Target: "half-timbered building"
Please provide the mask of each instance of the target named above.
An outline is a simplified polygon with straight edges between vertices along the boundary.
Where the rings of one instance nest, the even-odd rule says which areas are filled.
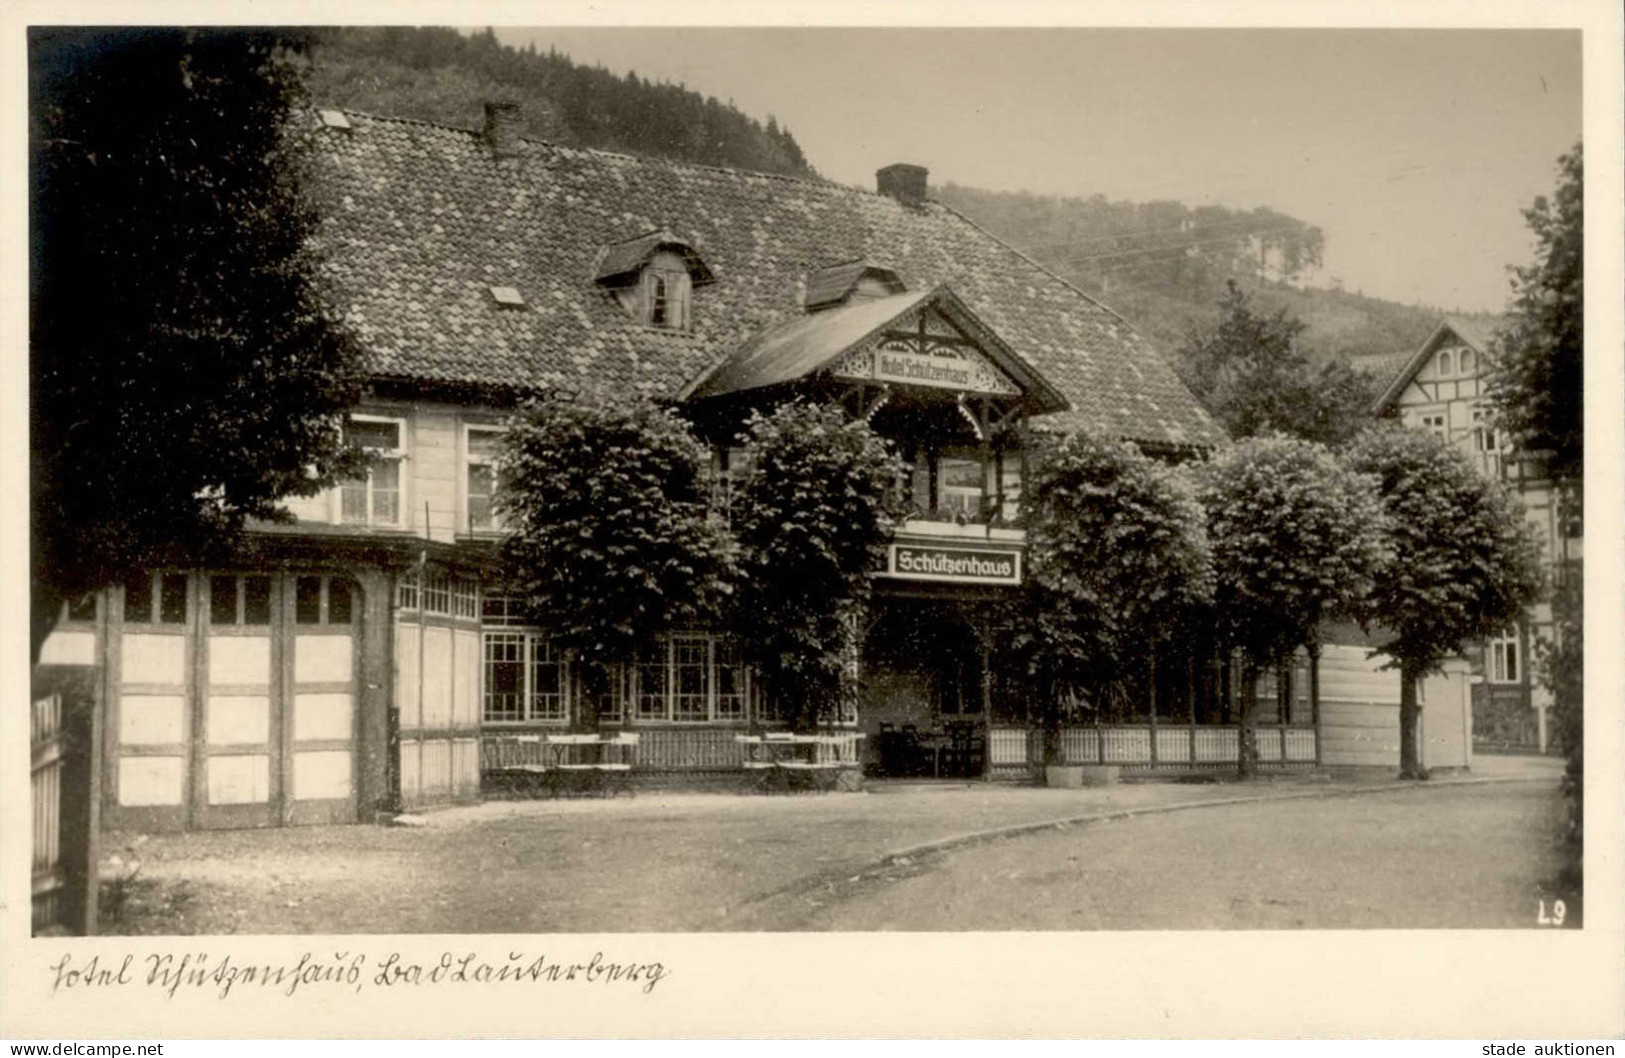
[[[840,402],[894,442],[910,466],[912,512],[891,546],[866,642],[858,714],[840,719],[878,744],[881,728],[969,722],[988,747],[989,645],[976,614],[1023,579],[1024,536],[1014,523],[1021,501],[1027,431],[1085,427],[1169,458],[1198,453],[1224,438],[1154,348],[1120,316],[926,194],[926,170],[907,164],[880,169],[876,190],[559,146],[514,137],[511,107],[492,105],[479,131],[331,110],[315,112],[328,276],[372,365],[367,395],[342,424],[348,437],[377,457],[366,475],[287,506],[295,522],[251,527],[230,567],[140,570],[62,623],[42,660],[99,664],[105,708],[104,820],[116,826],[209,827],[368,819],[380,811],[478,795],[482,738],[593,726],[638,732],[638,768],[687,772],[739,767],[738,731],[771,723],[728,637],[706,628],[666,635],[624,662],[608,694],[593,703],[539,620],[500,592],[491,559],[503,528],[493,507],[496,454],[507,415],[527,396],[597,385],[681,404],[714,448],[720,478],[736,467],[735,428],[745,414],[795,395]]]
[[[1384,384],[1372,410],[1379,415],[1394,415],[1409,428],[1426,431],[1463,450],[1484,476],[1506,483],[1519,497],[1542,548],[1543,558],[1552,578],[1572,570],[1581,558],[1582,541],[1579,526],[1563,524],[1554,488],[1539,454],[1516,451],[1495,427],[1486,389],[1489,366],[1486,359],[1494,329],[1493,323],[1447,315],[1413,353],[1371,358],[1361,365]],[[1533,675],[1536,643],[1553,637],[1551,603],[1542,600],[1529,611],[1524,620],[1486,643],[1480,657],[1482,681],[1474,690],[1475,737],[1483,744],[1529,745],[1545,750],[1550,694]]]

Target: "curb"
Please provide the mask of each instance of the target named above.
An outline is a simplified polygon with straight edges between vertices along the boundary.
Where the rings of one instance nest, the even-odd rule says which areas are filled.
[[[1548,776],[1498,776],[1393,782],[1376,785],[1319,789],[1135,807],[1008,825],[946,837],[888,852],[856,867],[814,875],[742,902],[742,906],[759,905],[778,898],[796,895],[838,883],[870,878],[886,868],[911,865],[909,861],[965,847],[1030,833],[1198,809],[1225,807],[1246,804],[1346,797],[1437,788],[1554,781]]]

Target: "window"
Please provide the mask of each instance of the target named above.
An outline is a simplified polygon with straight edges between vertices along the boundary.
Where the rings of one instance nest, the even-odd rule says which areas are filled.
[[[311,575],[297,577],[295,584],[295,624],[349,624],[352,616],[352,594],[350,582],[342,576],[326,576]]]
[[[711,640],[703,635],[680,635],[673,637],[673,669],[675,681],[675,693],[673,719],[679,721],[704,721],[709,719],[710,677],[711,661],[710,656]]]
[[[216,575],[209,579],[210,601],[210,624],[216,626],[241,625],[268,625],[270,621],[270,578],[262,576],[241,577],[229,575]]]
[[[466,524],[470,532],[489,532],[499,530],[501,526],[494,509],[494,501],[499,482],[498,461],[502,437],[505,431],[499,428],[468,426],[465,431],[465,486]]]
[[[1519,642],[1517,630],[1513,631],[1490,641],[1490,681],[1497,683],[1520,683],[1519,656]]]
[[[1459,373],[1464,376],[1469,376],[1473,374],[1475,365],[1475,359],[1474,352],[1470,349],[1463,348],[1458,355],[1458,361]]]
[[[635,698],[635,717],[639,720],[667,720],[668,653],[669,641],[661,639],[640,648],[635,664],[636,693]]]
[[[980,519],[984,486],[985,470],[978,454],[963,449],[947,449],[939,460],[938,479],[938,511],[962,516],[972,521]]]
[[[1423,429],[1433,434],[1442,440],[1447,439],[1447,420],[1445,414],[1426,414],[1421,416],[1420,421]]]
[[[715,706],[715,719],[720,721],[735,720],[742,721],[746,719],[748,673],[735,642],[730,639],[722,638],[714,642]]]
[[[1450,376],[1454,374],[1453,363],[1453,352],[1447,349],[1440,352],[1437,359],[1437,367],[1438,373],[1442,376]]]
[[[1491,453],[1501,451],[1501,445],[1498,433],[1489,423],[1488,416],[1484,409],[1474,409],[1472,413],[1472,420],[1474,427],[1474,448],[1480,452]]]
[[[124,621],[128,623],[140,623],[185,624],[188,616],[187,579],[186,574],[153,574],[142,572],[130,576],[125,582]]]
[[[535,632],[513,631],[491,631],[484,634],[484,668],[483,719],[490,723],[521,722],[563,723],[568,719],[568,670],[562,655],[547,636]]]
[[[356,415],[344,422],[344,438],[349,445],[365,449],[375,460],[364,475],[340,484],[341,521],[350,524],[396,526],[401,524],[403,505],[401,462],[404,457],[405,420]]]
[[[650,266],[646,271],[644,278],[645,322],[650,326],[664,329],[683,330],[688,328],[690,279],[685,271]]]

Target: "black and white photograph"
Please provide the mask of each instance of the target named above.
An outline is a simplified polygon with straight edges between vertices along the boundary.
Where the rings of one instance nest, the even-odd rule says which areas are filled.
[[[236,24],[233,18],[97,25],[36,15],[15,30],[27,58],[16,320],[18,524],[28,531],[29,674],[5,742],[15,792],[28,743],[28,806],[12,805],[8,868],[32,852],[27,914],[8,973],[67,1003],[101,987],[133,1006],[193,993],[227,1019],[232,995],[402,992],[447,980],[593,981],[595,1004],[712,987],[649,937],[733,944],[767,961],[776,944],[882,943],[892,959],[973,942],[1030,944],[1056,973],[1105,944],[1138,968],[1145,945],[1372,943],[1547,951],[1533,936],[1619,928],[1619,895],[1585,870],[1618,834],[1617,760],[1587,785],[1587,736],[1618,740],[1617,701],[1586,703],[1585,601],[1617,554],[1617,481],[1586,474],[1587,396],[1618,432],[1618,348],[1587,333],[1587,173],[1618,191],[1617,135],[1589,144],[1583,58],[1596,31],[1560,18],[1491,25],[1090,25],[1086,7],[1058,25],[589,25],[535,11],[490,25],[447,11],[439,24]],[[884,1021],[909,1034],[1017,1032],[995,1009],[937,1025],[917,1008]],[[1420,1035],[1423,1021],[1342,1020],[1297,1035]],[[1615,979],[1613,1007],[1576,1013],[1574,1033],[1621,1030]],[[1523,953],[1525,975],[1555,979],[1579,965]],[[1591,636],[1606,666],[1617,667],[1617,623]],[[1204,1035],[1188,1021],[1118,1034]]]

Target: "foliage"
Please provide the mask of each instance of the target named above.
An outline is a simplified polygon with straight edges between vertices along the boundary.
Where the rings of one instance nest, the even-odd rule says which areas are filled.
[[[1299,438],[1269,437],[1244,440],[1196,470],[1199,497],[1207,513],[1208,534],[1216,575],[1215,630],[1221,643],[1241,650],[1248,662],[1241,698],[1244,735],[1241,763],[1244,773],[1253,768],[1252,720],[1256,672],[1279,665],[1300,645],[1314,645],[1321,621],[1355,612],[1392,554],[1386,536],[1387,521],[1372,478],[1355,472],[1322,446]]]
[[[1176,472],[1147,458],[1131,445],[1078,432],[1038,459],[1025,501],[1024,520],[1028,535],[1027,582],[1010,615],[1015,626],[1011,650],[1026,661],[1030,676],[1036,678],[1046,732],[1057,726],[1057,695],[1097,698],[1103,688],[1131,672],[1138,672],[1181,615],[1209,600],[1214,586],[1202,509]]]
[[[1543,641],[1538,645],[1540,681],[1553,695],[1551,714],[1554,740],[1564,749],[1566,764],[1563,788],[1568,811],[1566,835],[1576,871],[1581,858],[1583,839],[1583,804],[1584,648],[1583,577],[1575,569],[1564,571],[1553,593],[1556,643]]]
[[[1281,247],[1266,249],[1266,264],[1285,265],[1295,244],[1300,266],[1317,262],[1323,243],[1321,232],[1303,222],[1266,209],[1235,211],[1216,206],[1190,207],[1174,202],[1141,203],[1014,192],[991,192],[949,183],[934,188],[934,196],[1025,252],[1080,289],[1105,301],[1163,349],[1176,350],[1191,332],[1207,332],[1222,319],[1215,306],[1230,279],[1241,283],[1268,310],[1283,309],[1308,324],[1298,343],[1313,364],[1415,348],[1430,334],[1443,310],[1401,304],[1340,289],[1297,288],[1277,279],[1285,267],[1261,267],[1253,237],[1281,240]]]
[[[559,646],[594,668],[627,657],[658,633],[704,621],[726,595],[735,555],[724,524],[711,513],[707,452],[674,414],[652,403],[615,394],[587,392],[571,397],[533,401],[520,409],[504,438],[497,509],[509,533],[500,552],[508,585],[549,628]]]
[[[1202,511],[1181,479],[1128,444],[1077,432],[1037,460],[1024,510],[1029,546],[1025,607],[1035,618],[1044,664],[1063,684],[1082,689],[1114,681],[1165,635],[1175,615],[1210,598],[1213,586]]]
[[[747,466],[736,485],[730,516],[741,550],[739,599],[735,622],[746,659],[756,666],[782,718],[801,730],[833,715],[842,696],[856,692],[842,676],[855,648],[870,590],[870,573],[881,561],[902,507],[897,483],[903,472],[901,461],[864,421],[848,422],[839,408],[790,403],[769,414],[753,414],[744,437]]]
[[[1368,410],[1374,396],[1368,379],[1335,360],[1315,369],[1297,348],[1305,325],[1281,310],[1266,316],[1253,312],[1249,296],[1232,281],[1220,302],[1221,322],[1211,333],[1190,335],[1175,364],[1196,399],[1237,439],[1281,432],[1331,445],[1347,441],[1368,421]]]
[[[1348,457],[1354,468],[1377,479],[1395,555],[1379,576],[1362,610],[1363,618],[1393,634],[1379,649],[1401,670],[1401,773],[1409,778],[1421,775],[1415,728],[1417,707],[1415,683],[1447,658],[1461,653],[1469,642],[1497,634],[1513,624],[1539,591],[1538,547],[1517,500],[1504,487],[1479,473],[1463,452],[1428,433],[1387,425],[1369,429],[1351,446]]]
[[[1498,634],[1514,623],[1540,590],[1538,545],[1523,516],[1521,504],[1506,488],[1479,473],[1463,452],[1428,433],[1387,425],[1369,429],[1348,450],[1349,463],[1358,471],[1375,477],[1388,519],[1388,535],[1395,557],[1378,578],[1364,610],[1366,620],[1394,633],[1380,650],[1398,663],[1407,663],[1423,676],[1441,661],[1462,652],[1469,642]]]
[[[315,492],[359,465],[344,449],[332,421],[356,399],[361,356],[318,287],[317,216],[298,179],[311,145],[292,115],[302,103],[294,58],[304,41],[278,31],[155,29],[131,30],[49,29],[30,33],[31,250],[32,564],[35,652],[52,625],[62,600],[113,582],[127,569],[182,554],[201,562],[248,518],[281,517],[280,499]]]
[[[1546,455],[1549,472],[1557,479],[1579,479],[1583,470],[1584,419],[1583,414],[1584,232],[1582,147],[1578,145],[1559,160],[1560,182],[1553,198],[1539,197],[1523,214],[1536,238],[1537,252],[1534,263],[1515,269],[1514,293],[1507,324],[1492,345],[1488,391],[1502,425],[1519,450]]]
[[[483,102],[502,98],[522,103],[519,119],[523,135],[562,144],[631,152],[698,163],[809,177],[816,176],[791,133],[770,116],[764,125],[728,104],[678,86],[641,79],[632,71],[622,78],[600,67],[578,66],[564,55],[502,45],[490,29],[470,36],[444,27],[336,27],[320,30],[311,75],[312,92],[321,104],[461,126],[479,122]]]

